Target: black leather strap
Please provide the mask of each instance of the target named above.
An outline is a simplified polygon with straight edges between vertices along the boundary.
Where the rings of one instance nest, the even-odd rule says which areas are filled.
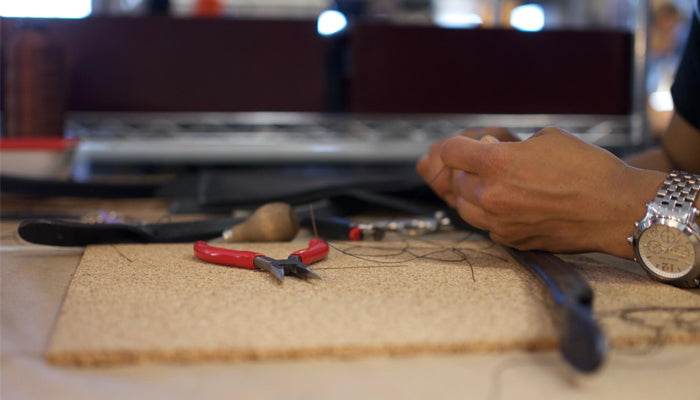
[[[186,222],[164,223],[139,225],[116,223],[85,223],[54,219],[30,219],[22,221],[18,228],[18,233],[22,239],[32,243],[59,246],[83,246],[91,244],[130,243],[163,243],[190,242],[215,238],[221,235],[223,231],[245,220],[245,218],[218,218]]]

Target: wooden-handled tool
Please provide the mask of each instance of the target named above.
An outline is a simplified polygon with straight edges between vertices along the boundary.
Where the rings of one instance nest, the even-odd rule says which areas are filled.
[[[22,239],[32,243],[59,246],[83,246],[93,244],[138,243],[177,243],[228,237],[227,241],[284,241],[293,239],[299,229],[299,223],[295,212],[289,205],[282,203],[271,203],[261,207],[247,218],[235,218],[231,217],[181,222],[146,224],[108,223],[85,223],[71,220],[42,218],[24,220],[19,224],[18,233]]]
[[[256,210],[244,221],[224,231],[222,237],[224,241],[229,242],[254,241],[288,241],[294,238],[300,229],[300,225],[299,220],[295,211],[289,204],[281,202],[267,203]]]

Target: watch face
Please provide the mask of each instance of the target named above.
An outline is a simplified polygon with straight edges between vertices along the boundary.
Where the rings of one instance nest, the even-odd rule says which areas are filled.
[[[688,273],[692,267],[695,259],[695,251],[692,243],[689,237],[679,230],[665,225],[652,225],[643,232],[639,239],[638,246],[639,254],[643,263],[654,273],[664,278],[672,279],[681,277]]]

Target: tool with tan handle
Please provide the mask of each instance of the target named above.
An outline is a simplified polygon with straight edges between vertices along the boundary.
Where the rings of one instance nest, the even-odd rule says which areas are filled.
[[[254,241],[288,241],[294,238],[298,232],[300,227],[299,220],[295,211],[289,204],[280,202],[276,202],[266,204],[254,211],[247,220],[224,231],[222,237],[224,241],[229,242]]]
[[[116,223],[87,223],[69,220],[43,218],[23,220],[20,224],[17,231],[21,238],[32,243],[59,246],[82,246],[94,244],[137,243],[175,243],[222,238],[222,232],[230,231],[230,241],[282,241],[291,240],[296,234],[299,228],[297,216],[291,206],[281,203],[272,203],[261,207],[247,218],[222,218],[180,222],[148,224]]]

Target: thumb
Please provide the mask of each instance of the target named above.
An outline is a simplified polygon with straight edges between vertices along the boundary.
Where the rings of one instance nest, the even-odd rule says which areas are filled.
[[[485,143],[469,138],[461,136],[457,136],[447,140],[442,145],[440,151],[440,158],[445,165],[451,168],[472,173],[479,173],[479,167],[483,164],[486,149],[493,144]]]

